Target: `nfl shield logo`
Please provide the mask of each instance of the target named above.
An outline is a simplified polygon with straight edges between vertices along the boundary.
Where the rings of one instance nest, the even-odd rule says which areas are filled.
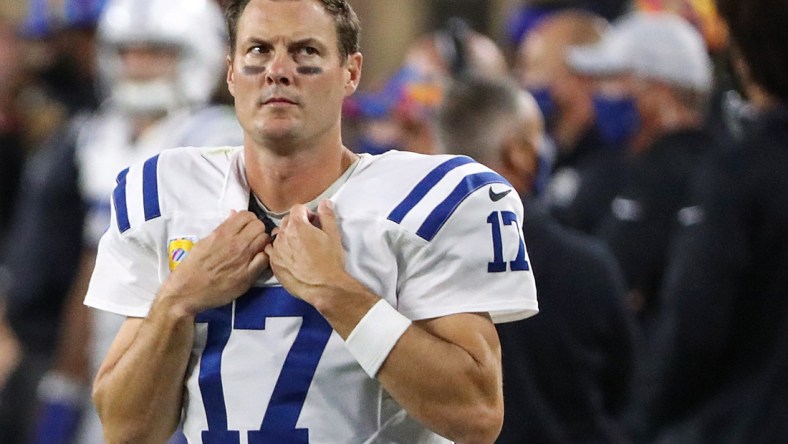
[[[170,271],[174,270],[180,262],[184,260],[192,248],[194,244],[193,238],[185,237],[183,238],[171,239],[168,244],[169,267]]]

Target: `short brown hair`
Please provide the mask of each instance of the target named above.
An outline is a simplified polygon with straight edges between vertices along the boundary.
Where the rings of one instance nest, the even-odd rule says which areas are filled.
[[[339,54],[343,63],[347,56],[355,53],[360,50],[360,23],[357,15],[350,5],[346,0],[317,0],[322,4],[326,12],[333,18],[337,34]],[[248,4],[252,0],[223,0],[222,3],[227,24],[230,48],[231,54],[234,50],[237,36],[237,26],[239,18]]]
[[[474,73],[465,73],[453,79],[449,84],[443,99],[437,111],[436,122],[437,137],[444,151],[453,154],[465,155],[481,161],[501,147],[504,138],[510,136],[506,132],[520,122],[524,113],[521,95],[526,93],[520,90],[513,80],[506,77],[487,77]]]

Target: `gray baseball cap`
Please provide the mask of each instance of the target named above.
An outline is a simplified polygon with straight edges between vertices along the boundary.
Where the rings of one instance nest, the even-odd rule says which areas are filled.
[[[712,63],[707,51],[702,35],[688,22],[678,15],[667,12],[636,12],[625,15],[614,23],[597,43],[569,48],[566,57],[567,64],[577,72],[597,76],[603,76],[631,72],[639,76],[665,81],[670,84],[702,92],[708,92],[712,86]]]

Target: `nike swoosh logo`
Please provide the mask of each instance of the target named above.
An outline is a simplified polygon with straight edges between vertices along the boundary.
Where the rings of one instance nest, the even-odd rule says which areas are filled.
[[[502,192],[498,193],[494,192],[492,187],[490,187],[489,190],[489,195],[490,199],[494,202],[496,202],[500,200],[510,193],[513,189],[508,189]]]

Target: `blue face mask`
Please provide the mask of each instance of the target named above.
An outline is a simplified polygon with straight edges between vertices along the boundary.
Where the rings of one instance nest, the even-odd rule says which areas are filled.
[[[604,140],[613,145],[622,145],[627,143],[631,137],[636,133],[640,126],[640,118],[634,98],[629,97],[619,98],[612,98],[596,94],[593,98],[594,107],[596,114],[596,125],[600,133]]]
[[[551,126],[548,124],[553,121],[557,112],[557,107],[549,89],[545,87],[529,89],[529,91],[535,100],[543,116],[547,126]]]

